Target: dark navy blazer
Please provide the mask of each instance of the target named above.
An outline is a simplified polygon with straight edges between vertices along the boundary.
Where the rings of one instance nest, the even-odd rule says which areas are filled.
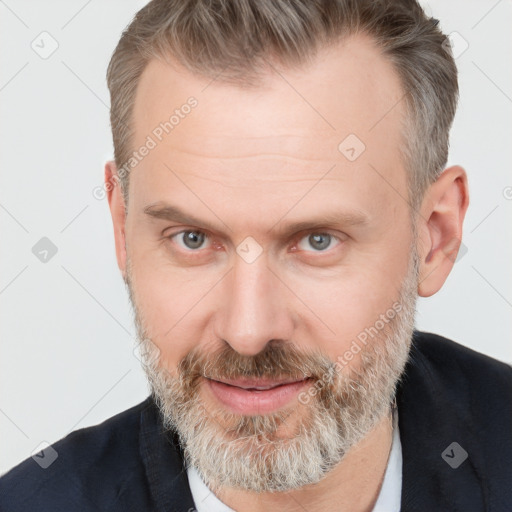
[[[402,512],[512,512],[512,367],[436,335],[415,332],[410,358],[397,390],[397,400],[403,459]],[[179,442],[174,432],[164,433],[158,409],[150,396],[142,403],[111,418],[99,425],[75,431],[52,445],[58,456],[50,466],[44,469],[30,457],[0,478],[0,511],[5,512],[95,512],[99,511],[124,512],[156,511],[161,512],[192,512],[194,507]]]

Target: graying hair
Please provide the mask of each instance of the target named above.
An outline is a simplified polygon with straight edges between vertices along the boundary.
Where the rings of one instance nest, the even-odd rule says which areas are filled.
[[[408,173],[409,200],[413,210],[418,206],[427,187],[437,179],[447,162],[450,129],[455,113],[458,96],[457,69],[446,38],[439,28],[437,20],[427,17],[417,0],[153,0],[138,12],[123,33],[108,65],[107,80],[111,98],[111,120],[115,159],[118,169],[122,168],[133,154],[133,110],[138,81],[150,60],[172,58],[195,74],[244,87],[256,86],[268,59],[289,68],[296,68],[312,60],[319,49],[356,33],[364,33],[372,37],[381,51],[392,63],[401,80],[407,113],[403,126],[403,146],[401,150]],[[126,205],[128,198],[129,172],[121,172],[118,178]]]

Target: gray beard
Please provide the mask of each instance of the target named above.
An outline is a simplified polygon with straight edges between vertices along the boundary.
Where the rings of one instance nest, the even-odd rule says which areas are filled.
[[[208,487],[214,492],[223,486],[259,493],[288,491],[317,483],[343,459],[350,449],[363,439],[391,409],[399,379],[407,362],[413,332],[418,278],[418,262],[416,252],[412,251],[408,272],[402,284],[397,301],[402,309],[380,329],[364,344],[359,342],[359,360],[342,367],[320,353],[306,353],[297,351],[293,344],[268,345],[256,356],[242,356],[226,344],[221,350],[206,355],[193,350],[180,362],[175,376],[159,365],[159,351],[149,337],[137,308],[128,271],[126,282],[135,314],[135,320],[144,368],[155,400],[160,410],[165,428],[177,432],[184,452],[186,465],[195,467]],[[246,376],[302,378],[305,374],[313,376],[314,393],[303,393],[299,405],[263,415],[244,415],[232,413],[222,408],[208,410],[199,393],[200,385],[204,378],[231,378]]]

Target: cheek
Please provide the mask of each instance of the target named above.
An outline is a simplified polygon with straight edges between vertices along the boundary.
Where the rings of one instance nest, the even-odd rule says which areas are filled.
[[[148,335],[161,351],[162,362],[168,368],[175,367],[180,360],[193,348],[198,344],[206,325],[207,317],[204,313],[204,309],[207,304],[208,291],[214,286],[215,280],[204,272],[198,271],[193,272],[174,268],[169,265],[157,265],[154,260],[146,260],[142,258],[132,257],[132,279],[135,298],[139,312],[144,320],[148,331]]]
[[[363,265],[344,268],[339,273],[321,281],[298,280],[291,286],[309,309],[305,310],[303,318],[309,318],[309,332],[305,335],[318,343],[332,360],[336,360],[365,329],[382,324],[379,320],[393,309],[393,304],[398,300],[400,284],[405,268],[391,268],[382,260],[370,258]],[[303,311],[303,306],[299,305]]]
[[[362,330],[376,321],[381,313],[386,311],[394,299],[392,294],[373,279],[356,278],[358,279],[344,279],[320,290],[313,290],[307,293],[308,299],[307,303],[310,307],[335,333],[336,338],[346,339]]]

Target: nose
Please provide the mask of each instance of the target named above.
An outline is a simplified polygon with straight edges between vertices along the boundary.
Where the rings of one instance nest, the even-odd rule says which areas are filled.
[[[267,343],[273,340],[291,340],[294,326],[292,313],[288,308],[290,303],[286,293],[286,289],[268,266],[264,253],[255,261],[249,264],[237,255],[232,271],[226,276],[219,301],[216,317],[216,334],[218,338],[226,341],[234,350],[243,355],[256,355],[264,349]]]

